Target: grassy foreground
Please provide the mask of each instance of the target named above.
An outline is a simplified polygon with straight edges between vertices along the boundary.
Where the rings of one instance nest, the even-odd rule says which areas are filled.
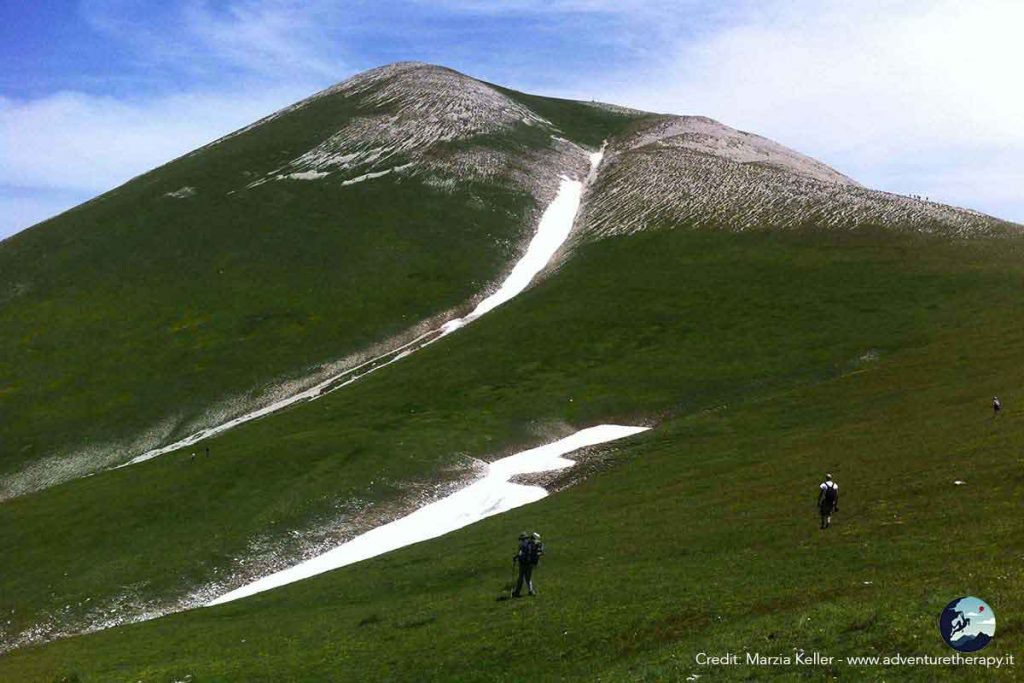
[[[539,440],[538,425],[659,420],[658,429],[617,446],[617,466],[543,501],[445,537],[240,602],[8,653],[0,661],[1,680],[264,681],[297,680],[614,680],[820,678],[864,680],[1015,679],[1018,668],[990,671],[956,668],[855,668],[841,662],[810,668],[699,667],[696,653],[817,651],[827,656],[949,653],[934,625],[944,604],[969,593],[989,601],[1000,621],[986,655],[1021,652],[1021,493],[1024,486],[1024,413],[1015,407],[1021,345],[1021,240],[953,242],[866,230],[851,235],[657,232],[588,245],[555,276],[467,329],[346,391],[222,436],[207,470],[187,466],[178,455],[69,484],[0,507],[0,544],[20,551],[1,560],[4,606],[31,613],[65,600],[78,601],[142,580],[168,592],[205,578],[274,520],[283,530],[312,520],[330,496],[394,496],[370,482],[421,479],[464,454],[483,456]],[[537,574],[541,597],[519,601],[496,601],[508,580],[514,535],[524,527],[543,531],[550,552]],[[819,533],[813,502],[823,471],[833,470],[844,492],[835,528]],[[994,422],[987,406],[992,394],[1003,396],[1006,415]]]

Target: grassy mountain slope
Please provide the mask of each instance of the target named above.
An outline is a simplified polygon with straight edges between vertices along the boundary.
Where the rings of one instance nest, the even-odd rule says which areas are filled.
[[[654,114],[593,102],[589,103],[527,94],[496,85],[491,86],[512,99],[523,104],[558,128],[559,132],[577,143],[596,148],[609,139],[619,136],[632,126],[638,125],[642,122],[655,120],[661,117]]]
[[[1005,558],[1021,554],[1012,510],[1022,482],[1011,450],[1021,437],[1012,409],[1022,238],[1013,226],[968,212],[896,201],[891,213],[872,192],[789,150],[701,119],[653,117],[469,84],[435,70],[413,84],[356,77],[345,92],[327,91],[304,108],[366,96],[370,109],[298,156],[295,149],[260,168],[254,188],[323,187],[292,174],[354,179],[370,168],[421,167],[343,188],[375,193],[366,204],[391,209],[407,191],[409,216],[450,197],[433,239],[448,240],[444,220],[469,209],[499,214],[510,236],[564,170],[578,173],[583,148],[609,139],[609,162],[586,198],[571,254],[543,282],[459,332],[339,392],[211,439],[211,456],[190,459],[189,449],[0,503],[0,545],[18,550],[0,556],[0,633],[6,645],[98,627],[194,604],[390,518],[417,501],[433,498],[472,472],[473,458],[492,459],[599,422],[654,423],[655,431],[599,451],[613,459],[569,475],[587,480],[542,502],[439,539],[247,600],[7,653],[0,661],[0,679],[45,680],[75,675],[84,680],[275,680],[339,678],[522,679],[529,676],[658,680],[700,673],[689,666],[698,648],[790,650],[794,647],[941,653],[934,617],[949,599],[974,591],[1008,614],[1021,605],[1008,587],[1021,576]],[[510,538],[531,526],[544,532],[552,550],[539,572],[543,597],[529,602],[495,602],[509,574]],[[424,151],[406,120],[433,122],[435,104],[422,90],[472,90],[471,102],[450,91],[459,132]],[[827,536],[817,532],[813,489],[825,468],[845,487],[840,522]],[[1007,397],[1008,419],[988,420],[987,397]],[[1021,641],[1011,622],[991,647],[1012,651]],[[406,150],[381,166],[365,165],[383,147]],[[219,144],[242,143],[253,129],[288,122],[294,110]],[[391,261],[378,263],[367,285],[392,277]],[[765,671],[713,671],[716,677],[762,677]],[[852,214],[841,198],[864,193]],[[483,118],[470,105],[481,98],[491,107]],[[958,671],[929,669],[927,678],[956,676]],[[516,122],[493,133],[494,120]],[[376,230],[365,251],[376,254]]]
[[[172,457],[6,503],[3,529],[25,529],[49,503],[55,511],[108,496],[116,512],[129,513],[126,491],[144,486],[154,517],[117,530],[117,558],[141,552],[175,522],[193,530],[184,548],[172,534],[145,567],[157,577],[182,554],[205,557],[204,525],[226,490],[258,491],[270,497],[313,480],[358,481],[360,455],[322,459],[316,468],[304,454],[315,441],[340,444],[366,422],[340,427],[357,402],[390,419],[370,458],[375,476],[412,475],[411,460],[431,460],[424,473],[461,449],[485,455],[481,433],[515,444],[514,427],[556,418],[577,426],[657,414],[658,429],[616,448],[615,466],[554,497],[439,539],[240,602],[10,653],[0,663],[0,677],[42,681],[75,672],[83,680],[255,680],[410,677],[520,680],[534,672],[577,679],[654,680],[700,673],[691,659],[699,651],[750,649],[783,654],[797,647],[836,654],[945,652],[933,623],[943,604],[963,593],[981,594],[1003,615],[1020,609],[1019,525],[1014,512],[1023,482],[1014,446],[1024,435],[1015,410],[992,422],[986,401],[993,393],[1011,397],[1019,328],[1020,238],[964,242],[867,230],[853,233],[743,234],[676,230],[588,244],[554,277],[468,329],[352,389],[226,435],[211,464],[190,464]],[[67,527],[68,551],[58,542],[38,550],[71,571],[62,584],[100,590],[121,567],[89,553],[85,539],[111,530],[114,514]],[[532,601],[495,602],[509,575],[510,541],[521,527],[543,530],[551,552],[537,574],[542,596]],[[817,530],[813,488],[824,469],[833,470],[845,489],[837,526],[825,535]],[[272,436],[296,447],[272,470],[258,447]],[[999,630],[993,652],[1013,652],[1022,638],[1011,620]],[[900,679],[932,680],[963,675],[958,669],[898,671]],[[724,680],[788,672],[737,668],[712,672]],[[220,544],[229,544],[245,511],[220,520]],[[837,667],[831,673],[872,679],[893,673]],[[8,566],[4,577],[31,572]],[[29,579],[15,589],[27,596]]]
[[[453,429],[450,412],[467,410],[464,402],[432,411],[405,427],[402,420],[438,398],[423,384],[415,402],[409,401],[401,378],[380,398],[347,388],[334,400],[293,412],[316,423],[298,428],[285,414],[187,449],[182,456],[210,447],[217,458],[200,469],[181,471],[179,457],[88,478],[2,504],[5,540],[21,550],[2,559],[5,602],[17,615],[3,630],[7,643],[25,630],[44,633],[106,622],[109,614],[138,613],[175,606],[200,585],[216,591],[228,580],[236,581],[351,533],[394,511],[370,505],[408,498],[410,482],[446,484],[467,475],[468,456],[488,456],[506,446],[549,436],[522,420],[471,420]],[[352,292],[330,290],[319,282],[310,292],[338,300],[314,316],[326,324],[332,306],[348,305],[368,318],[382,313],[375,301],[391,301],[394,249],[383,249],[390,216],[424,242],[404,256],[413,266],[430,257],[435,267],[457,262],[437,276],[453,286],[462,277],[478,292],[486,282],[471,275],[480,248],[507,255],[508,262],[490,266],[499,273],[513,257],[511,240],[495,245],[496,233],[475,222],[461,230],[456,220],[469,211],[492,217],[510,231],[534,216],[527,188],[543,197],[565,163],[565,150],[546,160],[551,148],[600,140],[635,118],[632,114],[609,113],[585,103],[551,99],[542,109],[558,136],[573,136],[573,142],[536,142],[532,128],[502,140],[486,137],[493,153],[516,156],[509,168],[546,174],[539,189],[518,178],[466,180],[457,191],[440,192],[430,184],[454,167],[465,171],[464,163],[450,164],[445,155],[477,154],[459,139],[428,149],[430,172],[396,179],[388,177],[345,188],[314,182],[266,182],[252,190],[293,186],[308,193],[287,206],[308,213],[309,192],[321,192],[326,200],[349,191],[366,210],[365,250],[375,271],[354,262],[337,277],[365,277]],[[138,374],[97,364],[92,375],[102,396],[111,396],[120,383],[141,383],[166,408],[182,384],[157,347],[150,367],[147,349],[132,359]],[[245,348],[221,348],[230,366],[260,382],[274,377],[271,365],[253,366],[253,353],[284,360],[301,353],[301,336],[292,326],[278,330],[283,339],[270,344],[254,330]],[[286,126],[298,112],[337,104],[338,93],[329,92],[214,146],[247,144],[262,151],[266,126]],[[337,269],[337,258],[269,244],[258,255],[286,263],[324,260]],[[222,317],[252,304],[252,297],[214,291],[206,303]],[[235,166],[211,166],[201,151],[177,163],[195,164],[181,176],[194,178],[204,168],[212,183]],[[223,370],[185,376],[215,392],[225,383]],[[39,436],[30,417],[50,415],[28,404],[23,421],[7,427]],[[264,287],[267,302],[288,303],[287,283]],[[410,281],[406,294],[438,301],[437,292]],[[80,396],[54,396],[51,411],[57,415]],[[209,251],[224,258],[243,258],[230,243]],[[141,411],[151,408],[125,390],[120,399]],[[417,451],[381,461],[383,455],[402,451],[405,443],[419,443]],[[324,222],[346,212],[321,205]],[[171,306],[181,293],[157,288]],[[65,358],[53,356],[50,371],[68,367]],[[230,219],[241,230],[251,215]],[[92,403],[80,403],[86,417],[93,415]],[[324,336],[326,354],[338,339]],[[100,352],[101,344],[84,346],[84,351]],[[333,231],[351,243],[350,231]],[[365,75],[351,80],[361,88]],[[351,310],[338,314],[351,322]],[[359,345],[373,341],[360,335]],[[305,277],[302,266],[293,275]]]
[[[106,195],[0,243],[0,378],[0,494],[12,495],[95,470],[270,401],[288,380],[300,381],[469,300],[495,281],[517,256],[536,219],[538,206],[550,200],[560,172],[572,174],[585,166],[585,153],[570,143],[553,140],[549,125],[523,106],[475,80],[435,66],[400,64],[363,74],[257,124],[140,177]],[[583,104],[561,103],[551,110],[589,109]],[[369,173],[389,175],[344,185]]]

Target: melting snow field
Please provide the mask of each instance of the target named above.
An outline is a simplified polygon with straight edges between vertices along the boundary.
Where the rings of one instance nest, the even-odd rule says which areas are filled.
[[[443,334],[447,335],[513,298],[524,290],[536,276],[549,262],[568,237],[572,229],[585,187],[584,183],[563,176],[557,196],[547,208],[541,218],[537,231],[526,252],[497,291],[480,302],[472,312],[465,317],[450,321],[442,326]],[[590,155],[591,170],[587,180],[588,185],[596,176],[598,167],[603,157],[603,149]]]
[[[482,300],[472,312],[464,317],[449,321],[442,326],[445,335],[455,331],[511,299],[523,291],[548,262],[568,236],[582,196],[583,183],[563,177],[557,196],[542,215],[537,231],[524,255],[497,291]]]
[[[483,478],[444,498],[420,508],[406,516],[365,533],[321,555],[232,591],[210,602],[209,606],[225,603],[278,587],[383,554],[409,545],[441,536],[491,516],[540,500],[549,494],[543,487],[517,484],[510,481],[514,476],[552,471],[571,467],[576,463],[562,456],[585,447],[621,439],[648,430],[644,427],[601,425],[582,430],[553,443],[517,453],[489,464]]]

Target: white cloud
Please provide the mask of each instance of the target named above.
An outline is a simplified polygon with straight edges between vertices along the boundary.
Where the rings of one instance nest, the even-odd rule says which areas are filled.
[[[608,96],[645,109],[707,115],[734,126],[763,134],[832,164],[869,185],[960,201],[975,208],[1009,211],[1013,219],[1024,220],[1024,200],[1017,198],[1024,167],[1024,90],[1016,86],[1024,59],[1024,43],[1015,35],[1024,23],[1024,4],[992,0],[973,2],[825,2],[801,0],[775,3],[737,17],[732,24],[676,46],[656,65],[628,75],[628,84],[609,83]]]
[[[332,83],[346,66],[338,57],[330,32],[346,26],[346,18],[339,6],[327,0],[236,0],[229,2],[212,2],[208,0],[187,0],[181,3],[167,3],[155,17],[152,8],[125,0],[88,0],[82,4],[83,18],[93,29],[134,50],[139,60],[196,77],[222,79],[227,72],[239,72],[277,80],[327,78]]]
[[[0,239],[109,189],[311,94],[318,86],[297,83],[290,86],[267,86],[216,92],[199,92],[162,96],[122,99],[69,92],[23,101],[0,98],[0,209],[4,213],[0,225]]]
[[[280,76],[285,73],[310,75],[335,79],[343,67],[338,61],[329,57],[331,51],[322,28],[331,23],[332,13],[321,4],[308,2],[299,3],[286,0],[248,0],[229,4],[224,11],[215,12],[207,2],[193,2],[187,6],[185,13],[187,31],[213,55],[251,71]]]
[[[68,92],[28,101],[0,100],[0,185],[99,192],[110,188],[276,110],[311,93],[310,86],[297,86],[212,93],[195,93],[135,99],[120,99]]]

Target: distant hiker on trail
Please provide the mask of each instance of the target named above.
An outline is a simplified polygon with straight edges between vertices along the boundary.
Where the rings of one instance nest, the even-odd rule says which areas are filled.
[[[831,515],[838,510],[838,485],[832,481],[832,474],[825,474],[825,481],[820,484],[819,488],[818,505],[821,518],[821,529],[825,529],[829,528],[831,521]]]
[[[520,597],[522,588],[525,582],[530,596],[537,594],[532,582],[532,573],[544,551],[539,533],[528,534],[524,531],[519,538],[519,547],[513,558],[514,565],[518,563],[518,577],[515,589],[512,593],[512,597]]]
[[[997,396],[995,396],[992,401],[993,413],[993,417],[996,418],[999,416],[1001,409],[1001,402]]]

